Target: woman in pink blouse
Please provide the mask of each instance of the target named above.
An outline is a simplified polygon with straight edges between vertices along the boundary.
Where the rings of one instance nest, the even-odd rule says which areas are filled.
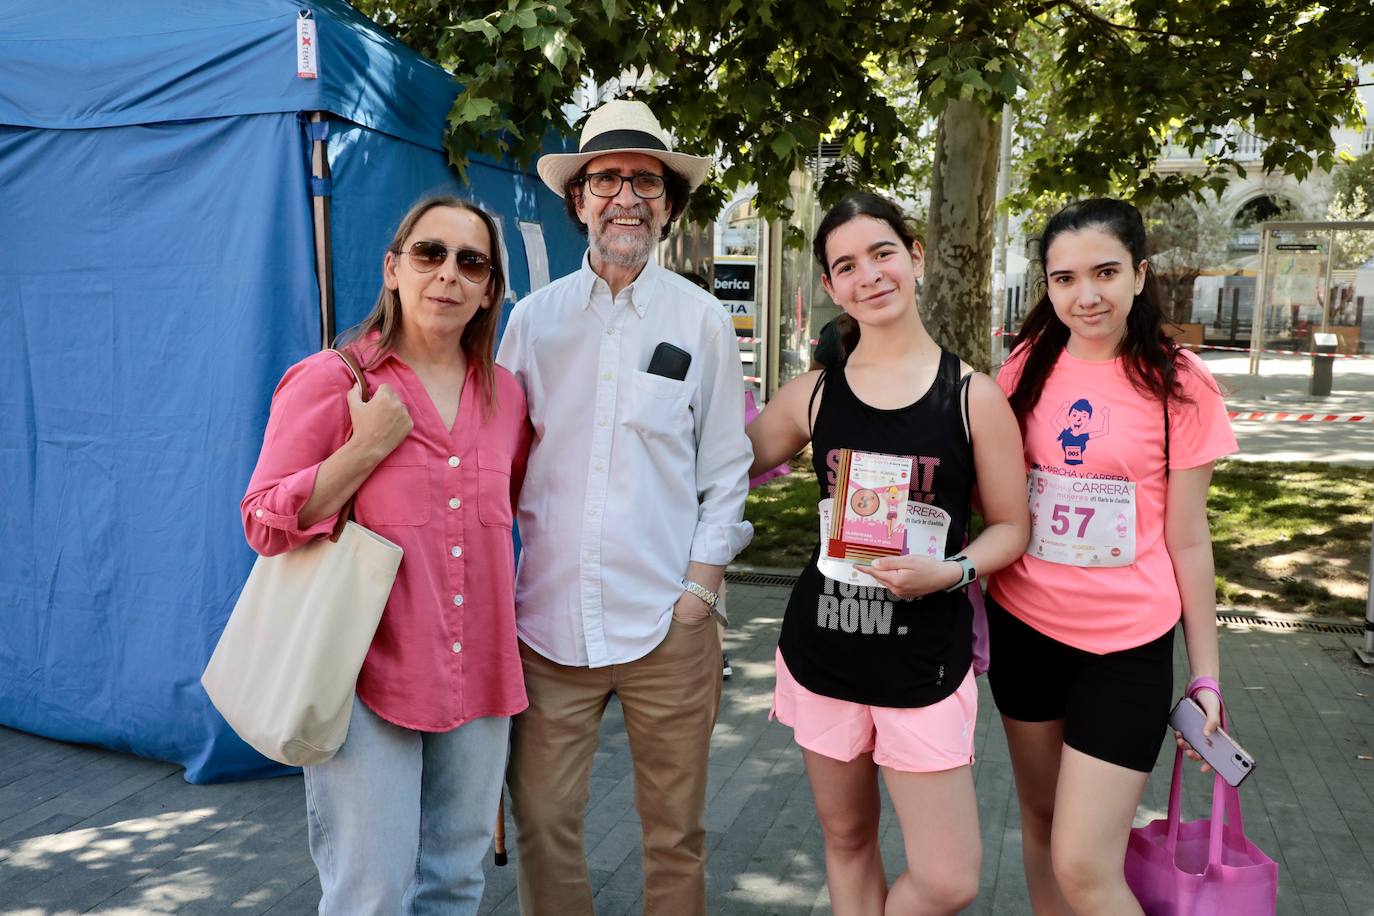
[[[505,287],[492,216],[452,196],[421,200],[405,215],[382,261],[382,290],[369,316],[344,338],[365,371],[375,396],[364,404],[343,361],[329,351],[312,355],[288,370],[274,394],[262,451],[241,508],[248,542],[262,555],[280,554],[329,533],[344,502],[356,492],[355,520],[403,548],[403,561],[359,678],[347,740],[332,761],[305,769],[310,845],[323,890],[320,913],[476,913],[483,889],[482,857],[491,839],[506,757],[510,717],[527,707],[514,628],[512,509],[523,475],[530,434],[522,388],[491,356]]]

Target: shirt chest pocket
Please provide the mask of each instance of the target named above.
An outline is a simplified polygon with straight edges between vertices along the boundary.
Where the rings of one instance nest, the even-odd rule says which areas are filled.
[[[477,450],[478,480],[478,518],[483,525],[508,528],[512,528],[511,483],[511,455],[493,448],[479,446]]]
[[[393,526],[419,526],[428,522],[431,514],[431,493],[428,467],[422,463],[394,463],[384,462],[376,467],[357,492],[356,517],[363,525]]]
[[[624,419],[625,425],[647,439],[688,440],[694,433],[689,404],[690,389],[687,382],[638,371],[634,375]]]

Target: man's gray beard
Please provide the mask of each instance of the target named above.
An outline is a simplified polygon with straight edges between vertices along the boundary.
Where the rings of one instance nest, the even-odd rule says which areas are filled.
[[[600,245],[601,238],[609,231],[604,228],[589,233],[589,248],[603,261],[626,268],[640,267],[646,263],[653,248],[653,232],[645,232],[640,240],[632,248],[620,247],[617,251]],[[646,227],[651,228],[646,221]]]

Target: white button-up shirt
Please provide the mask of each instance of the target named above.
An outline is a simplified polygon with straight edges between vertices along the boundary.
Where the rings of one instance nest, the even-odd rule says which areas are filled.
[[[714,297],[650,260],[635,281],[615,296],[584,259],[581,269],[531,294],[514,307],[496,361],[511,371],[526,391],[534,437],[517,514],[523,548],[516,575],[517,632],[521,640],[545,657],[563,665],[597,667],[628,662],[645,656],[663,640],[690,561],[724,566],[749,542],[753,530],[743,516],[752,451],[744,431],[742,371],[730,318]],[[684,381],[646,372],[657,345],[666,340],[692,357]]]

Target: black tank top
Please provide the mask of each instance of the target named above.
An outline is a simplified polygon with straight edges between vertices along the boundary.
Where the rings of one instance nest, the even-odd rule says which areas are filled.
[[[779,638],[779,649],[794,679],[814,693],[854,702],[887,707],[921,707],[943,700],[958,688],[972,663],[972,609],[965,591],[939,592],[911,601],[896,600],[886,589],[841,584],[822,575],[815,562],[820,550],[819,542],[790,596]],[[830,496],[840,449],[846,448],[915,457],[911,498],[936,505],[949,514],[951,523],[941,558],[955,555],[965,543],[974,473],[971,448],[963,424],[959,359],[943,349],[936,377],[929,390],[912,405],[885,411],[861,402],[848,385],[842,365],[822,375],[823,395],[812,432],[813,465],[823,498]]]

